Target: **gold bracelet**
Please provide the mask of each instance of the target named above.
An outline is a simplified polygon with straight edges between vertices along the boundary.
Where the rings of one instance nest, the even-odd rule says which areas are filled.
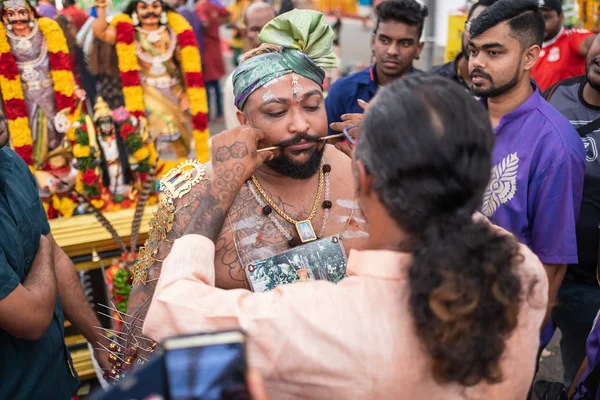
[[[106,2],[101,3],[99,2],[94,2],[94,6],[97,8],[106,8],[107,4]]]

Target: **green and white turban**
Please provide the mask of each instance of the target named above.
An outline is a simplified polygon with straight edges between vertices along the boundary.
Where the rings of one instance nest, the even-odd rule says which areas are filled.
[[[234,71],[233,80],[235,103],[238,109],[242,110],[249,96],[255,91],[274,79],[293,72],[317,83],[322,87],[325,76],[324,69],[337,68],[337,58],[333,50],[334,31],[324,20],[323,14],[317,11],[296,9],[279,16],[269,22],[262,30],[258,39],[263,43],[281,46],[281,51],[265,54],[246,60]]]

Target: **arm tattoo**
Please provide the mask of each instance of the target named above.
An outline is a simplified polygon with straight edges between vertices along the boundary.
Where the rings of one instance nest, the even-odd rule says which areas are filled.
[[[215,150],[215,162],[220,163],[225,162],[231,159],[242,159],[248,155],[248,150],[246,144],[238,141],[229,146],[224,145],[219,147]],[[253,157],[255,152],[252,153]]]

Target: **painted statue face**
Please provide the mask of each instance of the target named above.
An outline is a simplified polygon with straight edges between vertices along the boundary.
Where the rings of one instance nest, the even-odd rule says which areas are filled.
[[[97,122],[97,126],[99,130],[101,135],[103,138],[107,138],[111,136],[114,132],[115,126],[113,121],[111,117],[101,117]]]
[[[31,28],[28,24],[35,19],[32,10],[26,6],[24,2],[19,2],[18,1],[19,5],[15,7],[9,7],[5,5],[3,16],[3,21],[5,25],[9,25],[12,27],[12,31],[18,36],[25,36],[31,32]]]
[[[144,28],[150,28],[159,26],[161,14],[163,11],[162,3],[159,1],[155,1],[150,3],[145,1],[140,1],[137,3],[136,10],[140,21],[140,25]]]

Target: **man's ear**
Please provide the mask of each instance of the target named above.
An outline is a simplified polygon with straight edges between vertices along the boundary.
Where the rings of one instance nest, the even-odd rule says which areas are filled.
[[[355,166],[354,169],[356,188],[360,197],[367,197],[371,196],[374,189],[373,186],[374,185],[373,178],[368,172],[363,162],[359,160],[355,160],[354,163]]]
[[[248,125],[248,120],[244,113],[241,111],[237,110],[236,115],[237,119],[241,126],[242,125]]]
[[[425,43],[426,42],[423,41],[419,42],[417,47],[417,51],[415,55],[414,59],[417,60],[419,59],[422,51],[424,47]]]
[[[534,46],[531,46],[525,51],[524,58],[525,63],[524,68],[527,72],[533,68],[537,61],[541,50],[540,46],[536,45],[532,45]]]

